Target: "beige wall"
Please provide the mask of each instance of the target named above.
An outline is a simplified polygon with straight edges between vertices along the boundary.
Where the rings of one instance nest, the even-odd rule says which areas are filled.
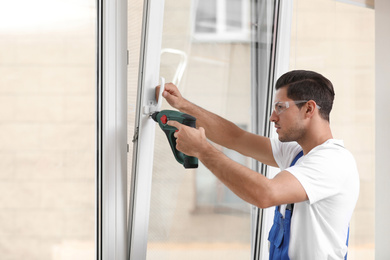
[[[359,199],[351,222],[349,259],[374,259],[375,188],[375,77],[375,34],[375,10],[338,2],[326,0],[299,0],[294,2],[291,45],[290,69],[311,69],[321,73],[333,82],[336,94],[334,108],[331,114],[331,126],[335,138],[344,140],[346,146],[354,155],[358,165],[361,185]]]
[[[5,260],[34,259],[94,259],[95,155],[95,5],[94,1],[81,1],[77,4],[62,4],[58,1],[53,1],[46,9],[32,8],[38,20],[42,20],[42,24],[38,24],[29,13],[15,11],[15,4],[2,4],[2,11],[12,12],[14,24],[2,20],[1,24],[9,23],[10,31],[4,25],[0,31],[0,211],[0,258]],[[27,17],[17,16],[24,13]]]

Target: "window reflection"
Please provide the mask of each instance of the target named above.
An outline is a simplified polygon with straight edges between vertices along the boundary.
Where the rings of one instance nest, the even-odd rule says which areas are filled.
[[[201,0],[197,2],[196,12],[196,16],[195,31],[201,33],[210,33],[210,32],[214,33],[216,32],[217,22],[217,4],[216,0],[204,1]]]
[[[194,26],[193,39],[197,41],[238,42],[248,42],[250,39],[250,23],[249,0],[198,0],[193,2],[194,13],[195,13],[193,22]]]

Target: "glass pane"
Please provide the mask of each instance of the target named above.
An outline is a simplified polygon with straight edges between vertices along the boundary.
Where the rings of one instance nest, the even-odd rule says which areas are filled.
[[[195,177],[195,204],[198,211],[203,211],[212,210],[218,212],[246,213],[250,214],[250,206],[237,196],[224,185],[202,164],[200,164]],[[224,147],[220,147],[221,151],[231,159],[243,165],[247,166],[251,165],[249,159],[233,150],[228,149]],[[246,131],[248,127],[240,127]]]
[[[198,33],[205,33],[216,32],[217,20],[217,0],[197,0],[199,1],[194,1],[196,4],[196,18],[195,31]]]
[[[181,259],[249,259],[251,254],[250,246],[251,226],[250,206],[231,192],[220,182],[201,163],[198,169],[186,170],[175,159],[163,131],[157,126],[156,133],[148,243],[147,259]],[[191,41],[191,28],[193,28],[191,16],[194,6],[190,1],[166,0],[162,46],[164,53],[161,57],[160,75],[166,78],[167,82],[175,80],[184,96],[193,102],[226,118],[246,129],[251,130],[250,105],[251,81],[250,77],[251,67],[251,43],[196,43]],[[246,166],[251,166],[245,157],[215,145],[223,152]],[[177,69],[186,66],[182,77],[175,77]],[[162,109],[172,109],[164,100]],[[199,4],[208,1],[198,1]]]
[[[243,3],[244,0],[226,0],[226,17],[227,31],[239,31],[242,29],[243,15],[242,11]]]
[[[142,28],[142,18],[143,14],[144,0],[133,0],[128,2],[128,48],[129,52],[128,65],[128,69],[127,73],[128,79],[127,89],[128,111],[127,115],[128,144],[129,146],[127,159],[128,173],[132,173],[133,147],[133,141],[134,133],[136,113],[136,107],[137,95],[138,81],[139,65]],[[129,192],[131,187],[131,178],[128,174],[128,200],[131,192]]]
[[[49,260],[64,259],[94,259],[95,255],[95,78],[95,30],[96,8],[94,0],[79,0],[75,1],[63,0],[15,0],[1,2],[0,13],[0,206],[0,259],[24,260],[29,259]]]
[[[331,114],[331,124],[334,138],[343,139],[346,146],[352,153],[357,161],[360,178],[360,192],[359,199],[350,224],[350,237],[348,259],[375,259],[374,253],[375,237],[374,229],[375,217],[375,201],[374,197],[375,181],[375,71],[374,63],[375,58],[375,10],[345,3],[323,0],[300,0],[299,3],[294,1],[292,31],[290,69],[309,69],[320,72],[329,78],[333,83],[336,92],[334,108]]]

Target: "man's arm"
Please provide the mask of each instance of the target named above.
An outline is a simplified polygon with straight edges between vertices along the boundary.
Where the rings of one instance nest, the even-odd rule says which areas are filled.
[[[232,149],[246,156],[248,156],[268,165],[277,166],[272,153],[271,141],[266,137],[253,134],[243,130],[233,123],[192,103],[182,97],[176,86],[170,83],[165,85],[165,89],[163,96],[171,106],[183,112],[191,115],[197,118],[197,127],[203,127],[206,131],[206,135],[208,139],[227,148]],[[160,90],[157,88],[156,93]]]
[[[175,121],[169,121],[168,124],[176,127],[179,131],[174,134],[177,139],[177,149],[188,155],[198,157],[201,162],[220,180],[230,189],[241,198],[251,204],[261,208],[266,208],[277,205],[300,202],[308,199],[305,191],[302,185],[292,174],[287,171],[283,171],[276,175],[274,179],[269,179],[262,175],[230,159],[210,144],[206,139],[205,132],[203,128],[196,129],[185,126]]]

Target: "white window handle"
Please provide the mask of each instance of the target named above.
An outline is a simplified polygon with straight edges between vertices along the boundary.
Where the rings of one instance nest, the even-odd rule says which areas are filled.
[[[165,86],[165,78],[161,77],[160,78],[160,88],[158,98],[158,102],[154,101],[156,100],[152,100],[148,101],[148,104],[143,107],[143,110],[144,114],[148,115],[152,114],[152,113],[160,110],[162,103],[162,93],[164,92]]]

